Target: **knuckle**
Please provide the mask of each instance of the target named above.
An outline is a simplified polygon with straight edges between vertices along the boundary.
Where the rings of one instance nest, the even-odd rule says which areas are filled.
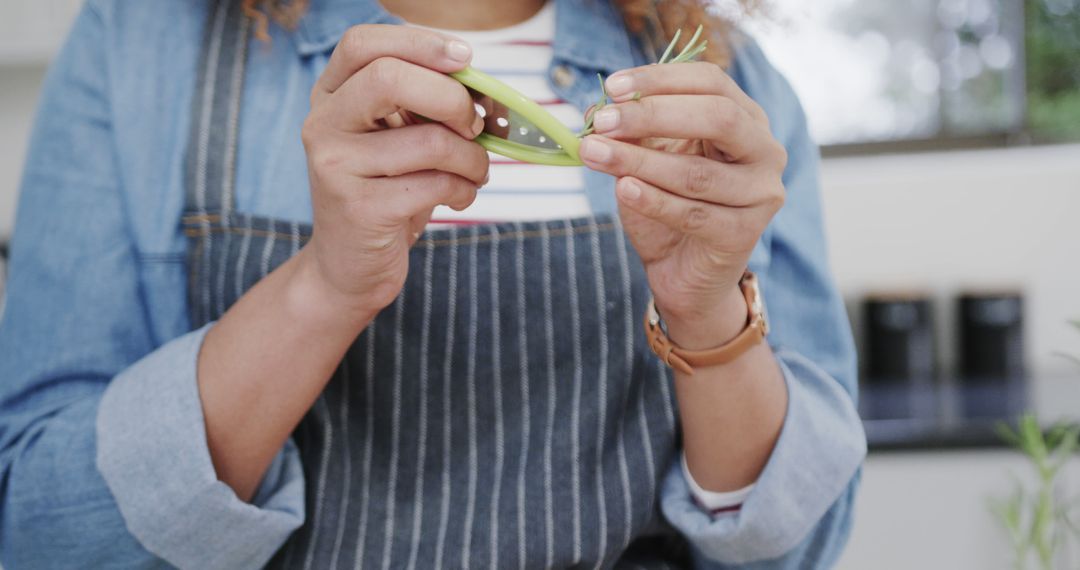
[[[763,125],[767,127],[771,124],[768,115],[762,106],[756,100],[750,99],[750,111],[753,117],[760,121]]]
[[[709,80],[714,86],[714,90],[721,91],[726,87],[731,80],[730,76],[724,71],[722,67],[713,63],[705,61],[695,62],[699,67],[695,71]]]
[[[638,178],[647,178],[644,174],[645,167],[641,148],[636,146],[614,143],[610,143],[612,150],[612,155],[609,163],[614,171],[620,173]]]
[[[711,189],[714,183],[714,174],[708,164],[696,161],[685,170],[686,181],[684,185],[685,189],[688,193],[697,195],[706,193]]]
[[[775,158],[779,172],[783,173],[788,165],[789,157],[787,150],[784,146],[774,139],[773,142]]]
[[[441,172],[437,172],[432,175],[428,181],[428,190],[440,197],[443,198],[448,195],[453,191],[453,179],[451,175]]]
[[[657,116],[658,112],[656,98],[642,98],[637,103],[637,105],[632,105],[629,107],[636,107],[639,116],[638,118],[640,121],[647,122]]]
[[[680,229],[686,233],[696,233],[702,230],[708,226],[710,215],[705,205],[696,204],[689,207],[685,215],[680,222]]]
[[[438,161],[448,158],[452,153],[452,142],[446,130],[435,125],[431,125],[437,128],[425,129],[421,136],[420,143],[422,151],[431,159]]]
[[[452,99],[452,107],[457,115],[467,124],[471,123],[476,112],[475,107],[475,103],[467,90],[463,85],[458,84],[453,86],[450,92]]]
[[[388,57],[380,57],[371,62],[366,68],[371,83],[379,87],[388,88],[395,85],[398,81],[400,69],[395,59]]]
[[[477,189],[465,186],[451,196],[451,200],[450,207],[458,211],[468,208],[475,200],[477,195]]]
[[[410,53],[414,53],[418,54],[426,51],[430,51],[431,46],[425,34],[419,32],[419,30],[410,30],[413,32],[406,35],[405,41]]]
[[[646,201],[645,212],[649,217],[660,219],[665,218],[669,208],[668,199],[661,194],[657,194]]]
[[[474,144],[476,148],[472,151],[477,154],[473,162],[474,165],[472,175],[472,179],[477,181],[482,180],[489,171],[490,167],[490,157],[485,149],[478,144]]]
[[[362,56],[366,41],[365,37],[366,33],[365,26],[361,25],[357,25],[351,27],[345,31],[339,44],[337,49],[343,50],[346,55],[351,58],[358,58]]]
[[[301,140],[304,147],[310,151],[320,139],[318,122],[311,113],[305,119],[301,128]]]
[[[735,107],[732,101],[725,97],[717,97],[713,99],[711,114],[713,118],[713,126],[719,132],[730,132],[737,127],[739,116]]]
[[[345,155],[338,150],[331,147],[320,146],[317,148],[309,151],[309,159],[312,164],[312,168],[317,172],[324,173],[341,167],[345,161]]]
[[[740,249],[750,249],[755,246],[768,222],[768,218],[762,220],[759,216],[745,215],[738,215],[732,223],[739,243]]]
[[[770,207],[773,212],[779,211],[783,207],[786,202],[786,192],[782,185],[778,185],[770,194],[768,202]]]

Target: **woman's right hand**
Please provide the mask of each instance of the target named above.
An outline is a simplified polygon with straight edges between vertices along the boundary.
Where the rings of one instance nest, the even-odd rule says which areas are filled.
[[[312,91],[310,112],[302,129],[307,157],[314,215],[314,234],[300,255],[340,310],[352,309],[370,317],[394,300],[402,288],[408,269],[408,251],[422,232],[435,206],[443,204],[459,210],[469,206],[486,180],[489,162],[486,150],[471,140],[484,128],[466,87],[445,74],[466,68],[472,52],[464,42],[429,31],[393,25],[359,25],[346,32]],[[413,121],[409,112],[428,118],[430,122]]]

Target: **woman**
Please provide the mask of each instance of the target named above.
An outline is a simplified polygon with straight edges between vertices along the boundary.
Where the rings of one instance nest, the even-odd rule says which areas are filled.
[[[21,191],[7,304],[0,331],[4,377],[0,397],[0,550],[4,567],[337,567],[683,566],[753,568],[825,568],[835,562],[848,532],[856,474],[866,446],[854,408],[854,356],[842,305],[827,273],[818,199],[815,152],[795,96],[753,43],[707,19],[697,3],[578,0],[423,2],[409,0],[323,0],[310,5],[230,0],[155,3],[89,0],[48,80]],[[445,74],[513,52],[511,60],[544,74],[503,68],[501,75],[529,77],[577,116],[599,97],[598,72],[615,102],[595,114],[596,133],[582,141],[584,172],[493,161],[472,139],[484,126],[466,90]],[[711,25],[713,62],[644,66],[678,26]],[[544,213],[543,186],[556,179],[578,200]],[[766,328],[745,269],[757,275],[772,318],[768,342],[760,342]],[[513,197],[484,211],[484,224],[461,221],[499,191]],[[665,327],[639,328],[652,297]],[[463,30],[474,46],[438,30]],[[263,10],[284,25],[264,27]]]

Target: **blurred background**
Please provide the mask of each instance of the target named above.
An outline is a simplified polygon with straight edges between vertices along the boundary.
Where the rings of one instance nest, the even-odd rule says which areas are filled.
[[[1029,531],[1038,503],[1015,499],[1047,489],[1052,512],[1072,509],[1073,523],[1080,522],[1080,468],[1067,431],[1049,429],[1056,423],[1080,420],[1080,323],[1080,279],[1080,0],[770,0],[766,17],[748,25],[777,66],[787,75],[804,102],[815,138],[823,145],[823,194],[832,265],[850,312],[862,358],[862,410],[871,444],[851,542],[840,568],[1010,568],[1019,548],[1036,556],[1040,541]],[[0,0],[4,17],[0,22],[0,245],[12,231],[17,187],[38,92],[47,68],[81,2],[77,0]],[[1061,520],[1062,538],[1052,552],[1054,568],[1080,568],[1079,536]],[[1025,431],[1028,456],[1007,443],[996,427],[1032,411],[1041,429]],[[1039,446],[1044,435],[1073,458],[1057,473]],[[719,2],[716,9],[735,11],[732,2]]]

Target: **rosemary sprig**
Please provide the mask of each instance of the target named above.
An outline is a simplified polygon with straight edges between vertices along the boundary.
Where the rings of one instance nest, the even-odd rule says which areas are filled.
[[[607,104],[610,99],[607,92],[603,76],[598,73],[597,75],[600,85],[602,93],[601,97],[597,104],[592,107],[586,114],[584,128],[578,136],[583,137],[593,133],[594,132],[593,121],[595,112]]]
[[[681,29],[677,30],[657,64],[681,63],[693,61],[707,49],[708,44],[707,40],[702,40],[703,26],[699,25],[692,37],[678,54],[671,59],[671,55],[681,36]],[[595,113],[611,101],[606,89],[603,76],[597,73],[602,93],[600,100],[586,113],[584,127],[577,137],[582,138],[594,132],[593,120]],[[635,92],[632,100],[639,100],[641,96],[640,92]]]

